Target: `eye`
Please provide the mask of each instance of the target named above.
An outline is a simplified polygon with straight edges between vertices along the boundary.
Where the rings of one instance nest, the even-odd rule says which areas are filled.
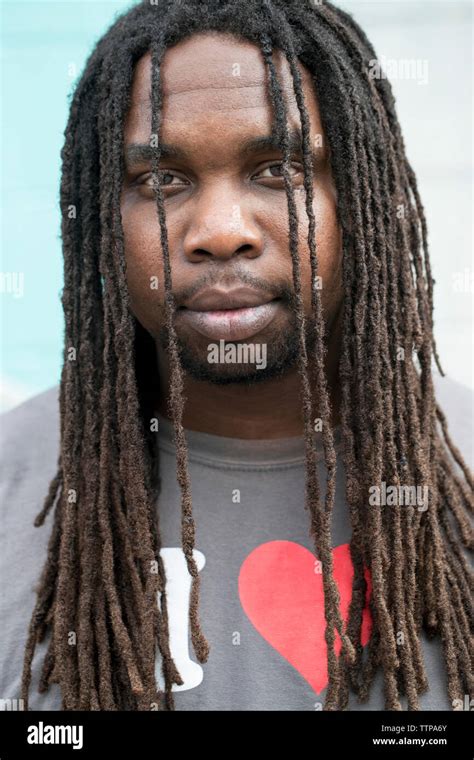
[[[252,179],[259,176],[264,179],[277,179],[284,180],[283,168],[284,162],[280,161],[280,162],[269,165],[252,177]],[[295,177],[302,172],[302,165],[292,161],[289,166],[290,177]],[[265,175],[265,172],[269,172],[269,174]]]
[[[159,173],[161,186],[164,188],[172,187],[171,188],[179,187],[185,184],[185,182],[182,177],[174,174],[167,170],[161,170]],[[137,184],[153,190],[153,175],[150,173],[138,177]],[[180,182],[173,182],[173,180],[180,180]]]

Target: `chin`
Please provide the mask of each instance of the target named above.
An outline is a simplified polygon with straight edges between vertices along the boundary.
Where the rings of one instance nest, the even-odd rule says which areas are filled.
[[[182,365],[185,372],[195,379],[217,385],[238,385],[245,386],[258,384],[269,380],[269,379],[283,375],[291,367],[283,367],[276,365],[268,366],[261,370],[251,369],[243,369],[239,371],[234,368],[231,370],[226,370],[218,369],[210,370],[209,365],[205,364],[200,365],[196,363],[189,364],[182,360]]]
[[[283,351],[280,345],[278,352],[269,349],[265,363],[261,362],[259,366],[255,363],[209,363],[206,352],[197,352],[196,347],[191,347],[189,343],[178,340],[177,344],[182,367],[187,374],[197,380],[217,385],[255,385],[283,375],[296,366],[297,359],[296,340],[286,343]],[[226,347],[232,346],[237,352],[239,343],[231,344],[225,343]]]
[[[240,385],[247,386],[254,385],[282,376],[297,366],[299,346],[295,320],[290,317],[286,325],[273,326],[248,339],[240,341],[213,341],[198,334],[193,331],[176,329],[176,344],[182,368],[186,374],[197,380],[216,385]],[[166,354],[169,349],[168,330],[163,326],[159,333],[159,341]],[[219,348],[210,361],[209,349],[210,344]]]

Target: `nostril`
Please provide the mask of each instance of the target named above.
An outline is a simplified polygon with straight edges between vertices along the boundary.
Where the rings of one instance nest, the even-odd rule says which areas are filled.
[[[249,244],[245,244],[243,245],[237,249],[236,253],[251,251],[253,248],[253,246]]]

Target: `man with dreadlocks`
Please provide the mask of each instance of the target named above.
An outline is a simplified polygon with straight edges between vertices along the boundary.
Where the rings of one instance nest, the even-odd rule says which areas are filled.
[[[413,171],[407,160],[389,83],[370,74],[375,51],[352,18],[331,5],[299,0],[160,0],[140,3],[118,19],[95,47],[76,89],[65,134],[61,189],[65,326],[64,363],[60,385],[3,416],[2,699],[22,698],[24,708],[79,710],[372,710],[463,709],[472,697],[472,579],[466,555],[472,544],[472,477],[458,446],[467,451],[469,394],[450,380],[432,380],[433,294],[425,218]],[[49,515],[52,525],[47,545],[40,527]],[[37,501],[50,483],[40,514]]]

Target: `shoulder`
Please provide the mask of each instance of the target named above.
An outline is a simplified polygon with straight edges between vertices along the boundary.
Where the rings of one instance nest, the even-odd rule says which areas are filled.
[[[51,415],[58,418],[59,406],[59,393],[60,387],[59,384],[33,396],[16,406],[0,415],[2,435],[3,439],[5,431],[12,431],[16,429],[18,425],[29,424],[32,419],[36,420]]]
[[[60,441],[59,384],[29,399],[18,406],[0,415],[0,490],[1,512],[5,524],[9,516],[18,518],[20,512],[24,517],[38,512],[46,495],[51,479],[55,476],[57,469]]]
[[[0,649],[0,696],[10,698],[19,698],[23,658],[29,620],[35,603],[35,589],[47,552],[50,529],[45,525],[41,528],[34,527],[34,519],[42,508],[51,480],[56,475],[59,450],[60,417],[59,412],[59,385],[31,398],[0,416],[0,576],[2,580],[2,592],[0,596],[0,613],[2,620],[2,645]],[[34,664],[37,672],[40,665]]]
[[[4,468],[16,464],[24,468],[45,456],[47,452],[57,448],[59,444],[59,384],[47,390],[36,395],[10,410],[0,415],[0,459],[3,477]]]

